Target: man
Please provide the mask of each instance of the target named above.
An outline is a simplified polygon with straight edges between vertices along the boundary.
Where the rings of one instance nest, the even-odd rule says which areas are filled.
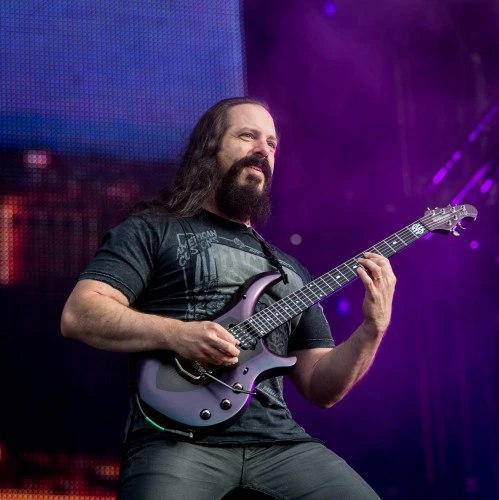
[[[109,232],[91,264],[81,276],[64,309],[61,324],[63,334],[102,349],[132,353],[132,363],[141,352],[167,350],[206,366],[230,366],[238,363],[239,340],[213,320],[235,292],[246,280],[263,271],[279,271],[284,279],[264,293],[256,306],[258,311],[309,283],[310,275],[296,260],[266,244],[251,226],[268,218],[270,207],[268,194],[274,169],[277,135],[272,117],[260,102],[246,98],[231,98],[217,103],[203,115],[191,133],[190,141],[173,186],[154,200],[140,204],[126,221]],[[219,499],[238,486],[283,499],[378,499],[372,489],[342,460],[295,424],[283,400],[281,377],[272,377],[258,384],[247,411],[225,427],[186,429],[193,432],[190,438],[181,424],[161,420],[161,416],[133,395],[120,476],[119,499]],[[320,407],[328,408],[341,399],[368,370],[389,323],[396,279],[386,258],[370,253],[359,259],[358,273],[366,289],[362,310],[365,320],[346,341],[335,347],[320,306],[314,306],[274,330],[265,340],[267,347],[276,354],[294,356],[298,359],[289,376],[302,395]]]

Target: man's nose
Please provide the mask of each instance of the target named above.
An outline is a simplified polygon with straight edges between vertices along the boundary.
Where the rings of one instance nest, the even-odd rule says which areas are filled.
[[[255,148],[254,149],[253,154],[261,156],[266,159],[268,158],[271,152],[271,148],[270,147],[267,143],[262,141],[255,144]]]

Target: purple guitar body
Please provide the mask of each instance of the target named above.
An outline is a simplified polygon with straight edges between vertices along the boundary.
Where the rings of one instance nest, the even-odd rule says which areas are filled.
[[[281,278],[280,273],[264,273],[255,277],[243,286],[227,309],[214,321],[220,324],[239,340],[241,349],[238,364],[231,367],[205,366],[185,359],[170,351],[148,353],[136,362],[135,381],[138,395],[140,399],[159,413],[189,428],[205,428],[229,423],[248,407],[255,386],[259,381],[284,372],[296,363],[296,357],[282,357],[269,352],[262,339],[275,329],[315,304],[330,296],[358,278],[358,259],[366,252],[362,253],[259,312],[254,313],[257,302],[266,289],[278,282]],[[391,256],[431,232],[457,235],[456,226],[461,227],[462,220],[475,220],[478,211],[471,205],[448,206],[442,209],[427,210],[422,218],[366,250],[387,257]]]
[[[233,391],[213,379],[201,380],[189,380],[189,376],[183,375],[175,359],[179,357],[175,353],[169,352],[138,361],[137,387],[140,398],[153,408],[169,418],[189,427],[207,427],[230,422],[249,405],[251,395]],[[281,357],[270,352],[261,339],[251,345],[245,342],[245,333],[237,335],[237,331],[232,333],[248,348],[240,350],[238,365],[228,368],[210,367],[219,371],[216,376],[229,386],[252,392],[257,381],[282,373],[296,363],[296,357]],[[220,324],[229,330],[252,316],[259,298],[266,289],[282,279],[280,273],[263,273],[254,278],[242,287],[236,296],[239,300],[227,311],[213,321]],[[186,359],[181,362],[187,364],[189,369],[193,368]]]

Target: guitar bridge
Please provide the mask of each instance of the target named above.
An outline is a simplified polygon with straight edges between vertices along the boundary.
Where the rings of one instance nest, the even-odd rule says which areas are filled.
[[[211,373],[211,371],[203,367],[199,362],[186,360],[185,358],[181,358],[183,362],[189,364],[190,366],[189,368],[185,367],[182,363],[179,357],[175,357],[175,363],[178,370],[181,375],[188,380],[195,383],[201,383],[205,381],[208,377],[204,373]],[[191,372],[194,371],[195,373]]]

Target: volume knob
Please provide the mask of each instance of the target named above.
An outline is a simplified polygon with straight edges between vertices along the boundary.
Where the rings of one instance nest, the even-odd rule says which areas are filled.
[[[210,419],[211,417],[211,412],[207,409],[203,409],[200,413],[200,415],[201,419],[206,420]]]
[[[227,410],[231,408],[232,405],[231,404],[230,400],[226,399],[223,399],[220,404],[220,406],[223,410]]]

